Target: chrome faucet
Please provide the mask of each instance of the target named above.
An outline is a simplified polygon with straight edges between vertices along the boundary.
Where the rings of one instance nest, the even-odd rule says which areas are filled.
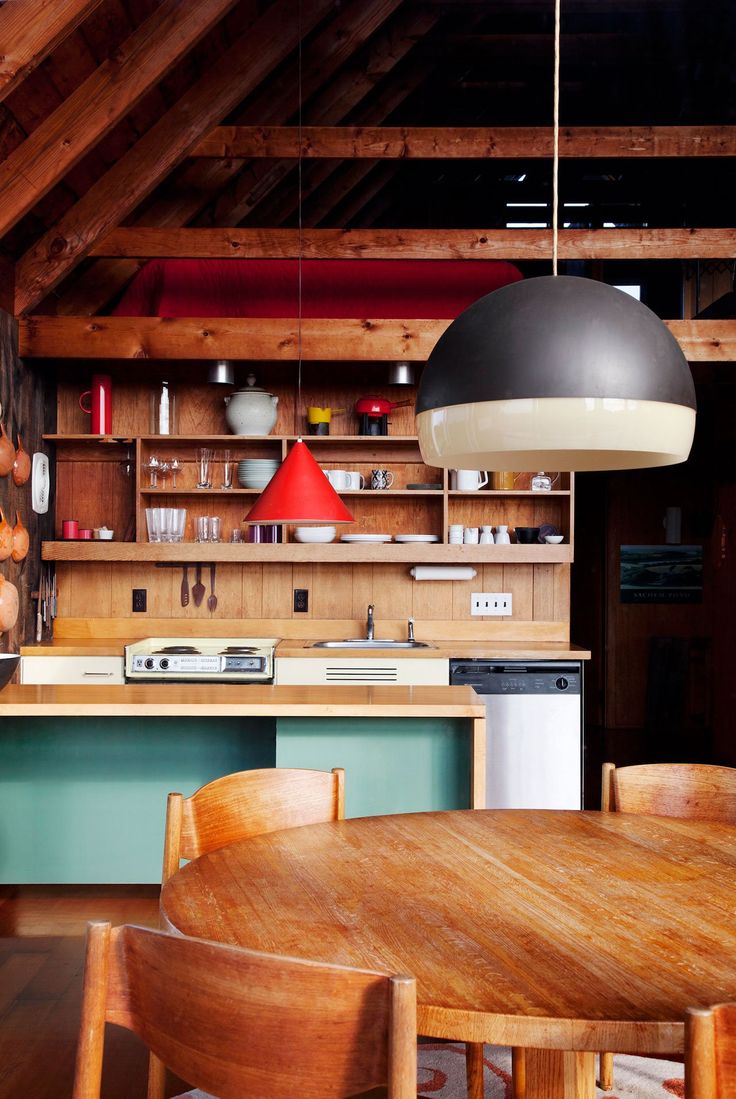
[[[407,640],[413,643],[415,642],[414,629],[414,619],[409,617],[407,625]]]
[[[366,638],[369,642],[374,640],[374,605],[369,603],[367,611],[367,627]]]

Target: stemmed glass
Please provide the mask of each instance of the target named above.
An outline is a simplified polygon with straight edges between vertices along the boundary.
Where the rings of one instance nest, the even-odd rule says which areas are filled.
[[[158,488],[157,475],[160,469],[161,463],[159,459],[155,455],[151,455],[148,461],[142,466],[150,472],[150,488]]]
[[[172,475],[172,488],[176,490],[177,484],[177,474],[181,467],[181,463],[178,458],[175,457],[170,459],[168,464]]]

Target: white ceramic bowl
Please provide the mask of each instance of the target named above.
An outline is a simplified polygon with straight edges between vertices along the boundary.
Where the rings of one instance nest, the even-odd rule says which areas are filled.
[[[294,535],[295,541],[302,543],[328,543],[334,540],[336,533],[336,526],[300,526],[294,528]]]
[[[549,544],[560,544],[563,540],[563,535],[545,535],[545,541]]]

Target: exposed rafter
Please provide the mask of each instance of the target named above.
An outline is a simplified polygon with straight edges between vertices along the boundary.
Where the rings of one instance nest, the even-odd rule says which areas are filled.
[[[94,8],[98,6],[101,0],[25,0],[24,3],[7,2],[0,9],[0,48],[2,55],[0,62],[0,101],[12,92]]]

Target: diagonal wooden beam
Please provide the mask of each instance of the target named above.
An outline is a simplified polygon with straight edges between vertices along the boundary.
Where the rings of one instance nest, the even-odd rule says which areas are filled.
[[[101,65],[55,110],[28,137],[0,166],[0,192],[4,196],[0,208],[0,237],[4,234],[82,158],[171,68],[187,52],[234,6],[237,0],[201,0],[197,4],[182,5],[180,0],[164,0],[152,15],[132,33],[117,51]]]
[[[73,317],[30,316],[19,321],[20,355],[26,357],[105,359],[147,358],[156,359],[242,359],[247,347],[247,359],[339,361],[364,360],[426,360],[440,336],[452,322],[448,319],[306,318],[301,321],[301,352],[297,318],[241,318]],[[736,319],[722,320],[663,321],[681,345],[689,361],[731,362],[736,360]]]
[[[310,99],[386,21],[403,0],[353,0],[344,5],[304,46],[302,61],[302,90],[304,100]],[[151,225],[180,227],[192,220],[243,168],[242,160],[226,161],[198,160],[184,167],[176,180],[174,193],[153,202],[137,222]],[[56,308],[60,314],[73,315],[95,313],[105,305],[139,269],[139,264],[123,260],[97,261],[66,291]],[[298,86],[298,68],[296,60],[286,66],[277,85],[270,81],[253,95],[239,117],[239,122],[283,122],[293,116],[296,107],[295,90]]]
[[[101,0],[25,0],[25,2],[7,2],[0,10],[0,102],[14,90],[94,8],[98,6]]]
[[[213,158],[322,158],[429,159],[550,158],[553,152],[552,130],[548,127],[458,127],[324,126],[310,125],[301,127],[257,125],[217,127],[192,150],[192,157]],[[632,158],[733,157],[736,153],[736,126],[688,127],[573,127],[567,128],[560,134],[560,156],[567,158]]]
[[[299,23],[293,19],[293,0],[276,0],[246,34],[242,35],[158,122],[21,258],[16,267],[16,314],[32,309],[59,280],[83,259],[98,239],[115,226],[183,159],[196,142],[265,78],[298,45]],[[307,34],[332,8],[334,0],[311,0],[302,8],[301,33]]]

